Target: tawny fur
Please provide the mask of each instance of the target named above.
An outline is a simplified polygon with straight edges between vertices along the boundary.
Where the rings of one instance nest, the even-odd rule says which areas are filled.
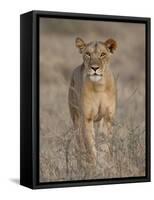
[[[96,157],[97,157],[95,144],[95,140],[94,123],[99,122],[101,127],[103,121],[103,126],[107,126],[107,134],[112,134],[112,124],[116,109],[117,90],[115,81],[112,73],[109,67],[110,58],[117,46],[116,42],[112,39],[108,39],[107,41],[103,42],[100,41],[96,42],[91,42],[87,44],[80,38],[76,38],[76,45],[83,57],[83,63],[73,71],[69,91],[69,105],[71,117],[74,125],[75,130],[77,127],[80,131],[79,137],[78,139],[81,151],[81,153],[83,148],[87,155],[87,161],[92,164],[93,167],[96,166]]]

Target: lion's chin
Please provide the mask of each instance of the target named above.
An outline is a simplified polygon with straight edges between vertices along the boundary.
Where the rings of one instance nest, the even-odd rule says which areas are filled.
[[[102,78],[102,76],[98,75],[93,75],[89,76],[89,77],[92,82],[97,82],[101,80]]]

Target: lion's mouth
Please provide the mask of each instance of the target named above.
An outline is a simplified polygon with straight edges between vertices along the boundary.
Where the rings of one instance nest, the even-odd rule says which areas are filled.
[[[101,74],[93,73],[95,74],[91,74],[90,76],[104,76]]]
[[[101,74],[94,73],[90,75],[89,74],[89,78],[92,82],[96,82],[101,80],[103,75]]]

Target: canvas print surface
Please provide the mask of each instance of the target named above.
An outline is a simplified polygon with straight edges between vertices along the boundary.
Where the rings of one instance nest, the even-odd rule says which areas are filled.
[[[40,91],[39,118],[40,122],[39,151],[39,178],[40,182],[48,182],[78,180],[134,177],[145,176],[145,89],[145,24],[137,23],[129,23],[102,21],[79,20],[46,18],[41,17],[39,23],[39,37],[40,49],[39,56],[40,78]]]

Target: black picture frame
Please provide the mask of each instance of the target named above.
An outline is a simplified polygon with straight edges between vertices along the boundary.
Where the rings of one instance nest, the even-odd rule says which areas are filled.
[[[42,188],[70,187],[73,186],[98,185],[109,184],[143,182],[149,182],[151,175],[150,176],[151,167],[150,160],[151,156],[150,147],[151,149],[150,134],[150,123],[151,119],[150,114],[151,105],[150,98],[150,84],[150,53],[150,18],[137,17],[117,16],[103,15],[71,13],[58,12],[40,11],[32,11],[21,15],[20,18],[20,184],[28,187],[33,189]],[[146,68],[145,72],[146,76],[146,144],[146,175],[142,177],[115,178],[109,179],[90,180],[68,181],[51,182],[41,183],[39,181],[39,17],[44,17],[66,19],[73,19],[101,21],[124,22],[141,23],[145,24],[146,28],[146,48],[145,58],[146,64]]]

